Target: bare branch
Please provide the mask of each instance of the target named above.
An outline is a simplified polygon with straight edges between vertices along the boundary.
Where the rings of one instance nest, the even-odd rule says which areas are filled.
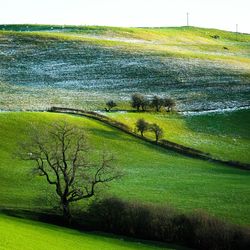
[[[27,132],[28,140],[21,144],[22,149],[19,155],[21,159],[37,162],[35,168],[40,175],[45,177],[48,183],[56,186],[56,192],[60,200],[64,214],[70,215],[69,206],[70,203],[83,199],[88,198],[96,194],[96,185],[108,183],[122,176],[120,172],[113,166],[114,160],[113,155],[106,152],[102,152],[99,163],[89,160],[90,151],[87,145],[86,133],[80,128],[69,124],[65,122],[59,122],[42,128],[37,125],[35,129],[31,129]]]

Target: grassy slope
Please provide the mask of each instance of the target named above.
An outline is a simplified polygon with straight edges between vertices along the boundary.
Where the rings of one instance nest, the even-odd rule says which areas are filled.
[[[231,160],[250,163],[250,156],[248,152],[250,151],[250,135],[249,131],[250,117],[250,110],[242,110],[238,111],[218,114],[211,114],[188,116],[184,116],[172,114],[160,113],[105,113],[105,114],[122,122],[134,129],[137,119],[142,118],[151,123],[158,123],[164,130],[164,138],[180,144],[198,149],[211,154],[217,158],[225,160]],[[151,138],[154,138],[154,134],[148,131],[145,135]]]
[[[77,27],[43,26],[17,25],[15,26],[0,26],[0,48],[2,52],[0,56],[0,63],[1,76],[0,80],[3,96],[0,95],[0,109],[11,109],[47,106],[51,104],[59,104],[93,108],[99,108],[100,99],[117,98],[126,98],[131,92],[139,91],[149,94],[168,94],[182,100],[179,105],[183,108],[203,108],[235,105],[239,106],[249,104],[247,99],[250,70],[250,35],[244,34],[238,34],[217,30],[191,27],[167,28],[130,28],[94,27]],[[219,35],[221,39],[212,39],[212,35]],[[41,97],[35,93],[41,90]],[[18,102],[19,96],[23,102]],[[99,90],[102,94],[97,95]]]
[[[61,26],[52,26],[32,25],[25,26],[19,25],[1,26],[0,24],[0,30],[2,30],[2,34],[9,34],[38,38],[40,36],[48,39],[51,38],[62,40],[78,40],[100,45],[115,46],[121,46],[123,45],[128,48],[142,49],[156,52],[156,51],[169,54],[168,55],[199,58],[224,60],[228,59],[233,60],[235,56],[236,63],[243,62],[249,62],[249,55],[244,52],[250,52],[248,47],[250,40],[250,34],[236,34],[233,32],[229,32],[220,30],[191,27],[161,28],[126,28],[112,27],[90,26],[70,26],[62,28]],[[226,46],[230,46],[230,53],[224,51],[222,46]],[[213,39],[211,36],[215,35],[219,35],[220,39]],[[14,33],[20,31],[24,33]],[[201,55],[203,51],[206,55]]]
[[[125,171],[126,175],[121,181],[113,183],[107,194],[114,194],[125,199],[136,200],[159,203],[169,203],[180,209],[187,210],[202,209],[210,213],[233,222],[246,225],[250,225],[250,217],[249,213],[250,205],[250,199],[249,184],[250,172],[218,165],[203,161],[185,157],[156,147],[111,128],[98,122],[84,118],[48,113],[2,113],[0,116],[0,136],[1,140],[0,149],[0,178],[1,182],[0,191],[0,205],[8,207],[27,207],[32,209],[51,206],[50,199],[46,199],[46,196],[50,197],[51,188],[47,186],[45,179],[38,177],[32,177],[30,167],[26,162],[22,162],[15,158],[11,152],[15,151],[16,142],[21,139],[28,122],[49,122],[61,118],[86,127],[93,145],[98,148],[104,145],[109,149],[113,151],[119,160],[119,164]]]
[[[56,250],[62,249],[73,250],[77,249],[94,250],[125,250],[136,249],[140,250],[147,249],[177,249],[174,247],[166,247],[162,245],[158,247],[148,243],[141,243],[133,241],[114,238],[107,236],[98,235],[98,234],[85,233],[74,230],[38,222],[10,217],[0,214],[0,230],[1,234],[0,241],[0,249],[5,250],[34,250],[32,249],[40,250],[47,249]]]

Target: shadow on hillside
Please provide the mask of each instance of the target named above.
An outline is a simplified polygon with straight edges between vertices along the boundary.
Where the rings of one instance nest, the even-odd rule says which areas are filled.
[[[103,129],[93,128],[89,128],[88,130],[95,135],[109,140],[110,139],[122,140],[125,141],[123,140],[130,141],[134,141],[134,139],[129,137],[130,136],[127,136],[121,132],[119,131],[114,131],[113,127],[111,132],[111,129],[110,131]]]
[[[177,246],[173,244],[164,243],[155,241],[137,239],[119,235],[97,231],[94,229],[88,226],[83,223],[77,223],[78,218],[76,218],[70,227],[63,222],[62,218],[59,214],[52,210],[34,211],[18,209],[13,209],[3,208],[5,209],[0,208],[0,213],[4,214],[8,216],[17,218],[24,219],[23,223],[32,224],[32,221],[37,221],[41,222],[62,227],[70,228],[76,230],[81,231],[85,233],[87,232],[95,235],[108,237],[114,239],[118,239],[129,242],[136,242],[139,244],[141,243],[145,245],[161,249],[169,248],[179,250],[187,250],[191,248],[181,246]],[[81,222],[84,221],[84,216],[81,216]]]

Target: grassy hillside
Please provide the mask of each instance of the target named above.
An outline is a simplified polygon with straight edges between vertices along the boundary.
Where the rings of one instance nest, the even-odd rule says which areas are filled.
[[[143,118],[150,123],[157,123],[164,131],[164,138],[168,140],[206,152],[217,158],[225,160],[230,160],[248,163],[250,163],[250,156],[248,152],[250,151],[250,134],[249,130],[250,118],[250,110],[241,110],[233,112],[217,113],[198,115],[184,115],[160,113],[121,113],[117,112],[104,114],[128,125],[133,129],[135,128],[135,124],[138,119]],[[146,132],[145,135],[153,139],[155,135],[151,132]]]
[[[85,233],[61,227],[43,223],[10,217],[0,214],[0,230],[1,234],[0,241],[0,249],[7,250],[34,250],[32,249],[40,250],[47,249],[56,250],[62,249],[73,250],[77,249],[98,250],[102,249],[105,250],[125,250],[136,249],[140,250],[159,249],[178,249],[175,247],[166,247],[163,245],[157,247],[149,243],[136,242],[131,240],[124,239],[120,239],[106,235],[106,236],[90,233]]]
[[[118,164],[126,171],[123,179],[112,184],[109,190],[105,191],[106,195],[115,195],[130,200],[138,200],[162,204],[166,203],[185,211],[197,209],[202,209],[212,214],[238,224],[250,225],[250,195],[249,184],[250,172],[232,168],[200,160],[190,158],[162,149],[130,136],[94,120],[74,116],[49,113],[0,113],[0,136],[1,140],[0,149],[0,178],[1,182],[0,191],[0,205],[5,207],[39,209],[53,206],[55,200],[52,189],[47,184],[44,178],[32,175],[31,164],[18,160],[15,155],[16,149],[16,143],[24,138],[24,132],[29,122],[43,123],[50,122],[60,119],[64,119],[74,124],[85,127],[88,132],[93,147],[98,148],[106,147],[115,154],[118,159]],[[83,202],[78,204],[82,206]]]
[[[139,91],[148,95],[157,94],[167,94],[179,100],[179,108],[184,110],[213,108],[249,105],[250,61],[250,35],[234,33],[211,29],[204,29],[192,27],[166,28],[124,28],[85,26],[80,27],[74,26],[10,25],[1,25],[0,30],[0,89],[0,109],[42,108],[52,105],[61,105],[91,109],[97,109],[101,107],[104,100],[111,98],[126,100],[132,92]]]

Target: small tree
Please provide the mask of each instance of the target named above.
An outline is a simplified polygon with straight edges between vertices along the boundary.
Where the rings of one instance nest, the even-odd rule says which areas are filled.
[[[144,136],[144,132],[148,129],[148,123],[143,119],[138,119],[136,123],[136,127],[137,131],[141,133],[141,136]]]
[[[156,109],[157,112],[159,112],[164,103],[162,98],[158,97],[159,96],[154,96],[151,102],[151,106]]]
[[[149,105],[150,107],[150,101],[144,96],[141,102],[141,107],[143,111],[146,111],[148,107]]]
[[[108,111],[109,111],[113,108],[117,106],[117,104],[112,100],[110,100],[106,102],[106,106],[108,107]]]
[[[101,159],[97,162],[89,158],[90,150],[87,142],[87,138],[83,128],[75,127],[65,122],[55,123],[44,128],[29,130],[28,135],[28,139],[20,146],[22,147],[21,152],[22,159],[32,161],[35,163],[34,169],[37,174],[41,176],[44,176],[48,183],[49,184],[55,186],[55,191],[59,199],[64,219],[67,223],[71,223],[71,217],[70,204],[74,202],[92,197],[95,194],[97,186],[102,183],[106,183],[118,178],[122,175],[120,173],[113,165],[114,159],[112,155],[105,153],[102,154]]]
[[[163,135],[163,129],[158,126],[158,125],[154,123],[155,124],[151,124],[149,127],[149,130],[153,132],[155,135],[155,139],[157,143],[161,137],[162,139]]]
[[[131,98],[131,105],[132,107],[137,109],[138,112],[140,109],[140,107],[142,107],[145,100],[145,98],[142,94],[136,93],[132,95]]]
[[[173,99],[169,98],[165,98],[164,101],[164,105],[167,109],[168,112],[173,110],[173,109],[176,105],[175,101]]]

